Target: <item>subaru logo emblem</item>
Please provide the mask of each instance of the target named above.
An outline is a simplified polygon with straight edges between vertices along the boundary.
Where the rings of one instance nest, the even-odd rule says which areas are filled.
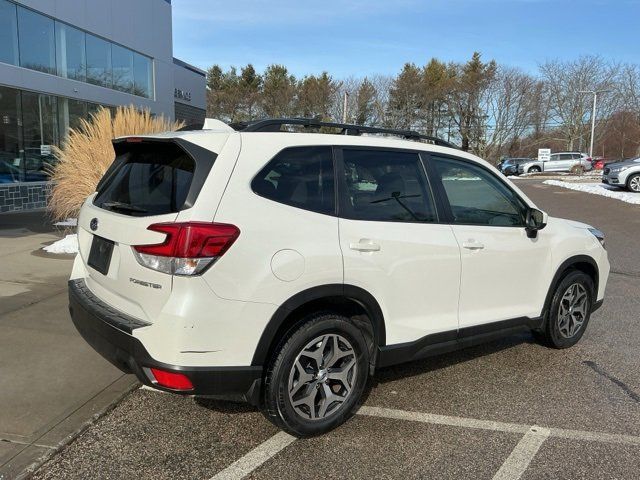
[[[90,228],[92,231],[96,231],[98,227],[98,220],[97,218],[93,218],[90,222]]]

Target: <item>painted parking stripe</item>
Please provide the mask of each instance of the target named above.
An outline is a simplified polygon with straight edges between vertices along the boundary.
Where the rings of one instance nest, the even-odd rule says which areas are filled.
[[[284,432],[280,432],[267,440],[251,451],[211,478],[211,480],[234,480],[243,478],[296,440],[296,438]]]
[[[530,425],[483,420],[468,418],[433,414],[377,407],[362,406],[357,413],[361,415],[434,424],[471,428],[512,433],[527,433],[531,427]],[[548,428],[551,437],[583,441],[640,446],[640,436],[629,435],[554,428]]]
[[[541,446],[551,433],[549,429],[533,426],[522,438],[494,476],[492,480],[518,480],[526,470]]]
[[[513,433],[527,433],[531,426],[512,423],[500,422],[441,415],[377,407],[362,406],[358,411],[358,414],[363,415],[393,419],[419,422],[433,424],[497,431]]]
[[[567,439],[585,441],[589,441],[605,443],[631,445],[636,446],[640,446],[640,437],[636,436],[598,432],[593,432],[552,428],[550,428],[551,436]]]

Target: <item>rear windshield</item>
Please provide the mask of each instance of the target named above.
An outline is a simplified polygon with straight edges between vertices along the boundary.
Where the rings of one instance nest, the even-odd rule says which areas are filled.
[[[176,144],[163,142],[144,142],[127,144],[125,150],[118,155],[98,187],[98,193],[93,203],[101,208],[123,214],[135,216],[146,216],[173,213],[182,210],[194,176],[195,164],[194,160]]]

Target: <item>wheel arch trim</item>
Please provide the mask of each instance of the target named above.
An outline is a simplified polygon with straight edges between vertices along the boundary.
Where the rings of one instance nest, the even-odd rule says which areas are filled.
[[[341,298],[355,302],[364,310],[371,320],[374,333],[376,346],[384,346],[386,342],[386,332],[383,314],[380,306],[376,299],[368,292],[360,287],[347,284],[327,284],[312,287],[294,295],[279,306],[263,330],[254,353],[251,366],[264,365],[272,348],[278,334],[291,313],[311,302],[334,298]]]
[[[585,255],[576,255],[570,257],[565,260],[558,266],[550,284],[550,286],[545,301],[542,314],[546,317],[556,288],[564,275],[572,266],[580,264],[589,264],[595,271],[594,286],[596,297],[597,295],[599,284],[599,270],[597,262],[591,256]],[[596,300],[594,297],[594,304]]]

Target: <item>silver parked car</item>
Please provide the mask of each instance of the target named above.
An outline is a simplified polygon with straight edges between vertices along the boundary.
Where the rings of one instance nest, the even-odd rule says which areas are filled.
[[[640,158],[636,158],[634,159],[612,163],[608,163],[603,170],[602,182],[609,185],[622,187],[636,193],[640,193]]]
[[[529,162],[519,165],[518,170],[518,174],[527,173],[535,173],[544,171],[555,172],[566,172],[581,173],[585,171],[590,171],[593,167],[591,159],[587,154],[576,152],[559,152],[551,155],[549,160],[544,162],[537,160],[533,160]]]

